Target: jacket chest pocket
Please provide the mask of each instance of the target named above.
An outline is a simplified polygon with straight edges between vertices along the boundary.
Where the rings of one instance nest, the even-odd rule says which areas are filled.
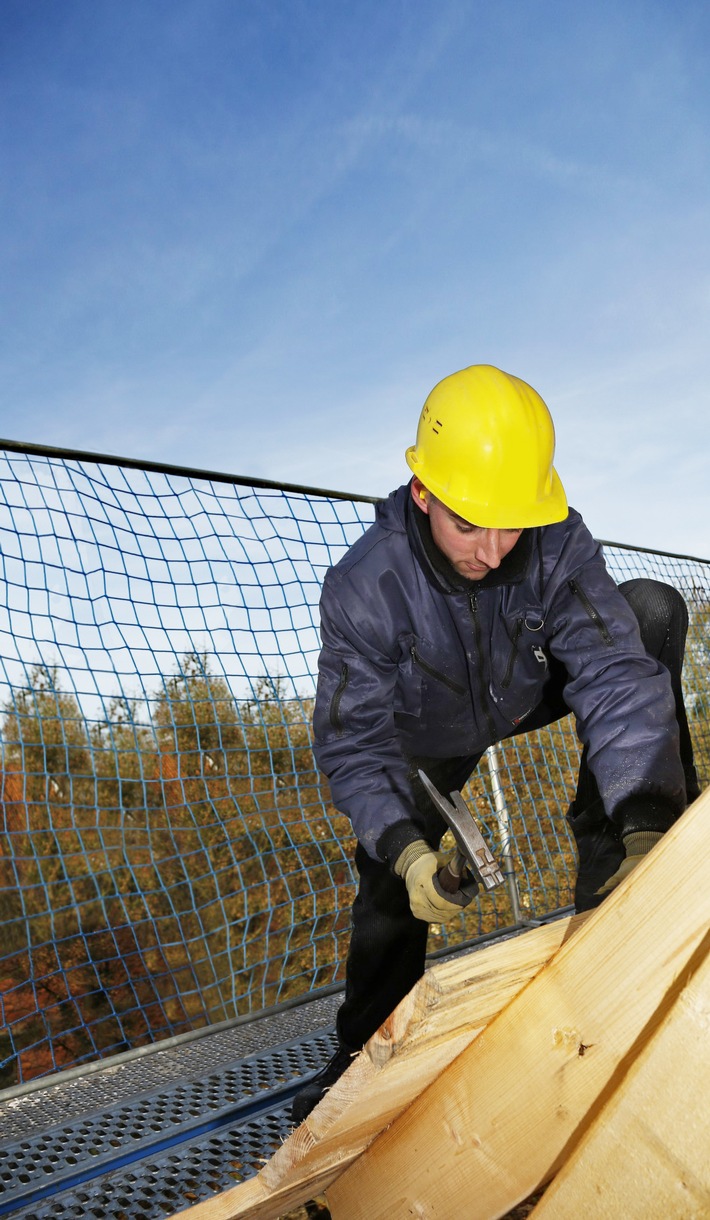
[[[395,719],[400,728],[420,729],[428,725],[436,725],[441,719],[450,720],[458,708],[468,705],[468,687],[464,676],[454,670],[449,660],[436,653],[430,644],[423,640],[410,636],[402,641],[402,655],[399,667],[399,674],[395,695]]]
[[[489,688],[491,696],[498,711],[506,720],[515,725],[521,722],[538,703],[549,671],[549,662],[544,643],[544,619],[538,611],[531,610],[521,613],[505,624],[505,636],[500,649],[496,649],[496,662]]]
[[[438,683],[455,695],[462,696],[467,693],[467,687],[450,676],[425,658],[417,647],[417,643],[411,643],[410,652],[415,671],[420,670],[431,683]]]

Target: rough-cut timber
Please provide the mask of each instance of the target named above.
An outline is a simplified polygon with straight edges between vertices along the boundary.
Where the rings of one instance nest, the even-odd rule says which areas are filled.
[[[549,1180],[572,1154],[606,1102],[624,1085],[630,1067],[650,1042],[676,998],[679,983],[704,959],[710,915],[710,834],[710,790],[704,794],[625,881],[502,1012],[326,1192],[334,1220],[375,1220],[403,1216],[442,1220],[474,1213],[479,1220],[495,1220]],[[698,1066],[710,1088],[708,1059]]]
[[[256,1178],[178,1214],[191,1220],[277,1220],[283,1213],[323,1192],[355,1157],[427,1086],[538,971],[587,918],[580,916],[536,928],[510,939],[433,966],[406,997],[312,1114],[290,1137]]]
[[[434,968],[423,978],[316,1109],[253,1180],[187,1212],[191,1220],[272,1220],[325,1190],[334,1220],[396,1220],[400,1217],[440,1220],[475,1215],[478,1220],[495,1220],[552,1180],[533,1214],[536,1220],[567,1220],[567,1216],[690,1218],[710,1215],[710,1058],[707,1053],[710,1012],[710,799],[709,789],[604,904],[586,918],[558,923]]]
[[[653,1216],[668,1220],[686,1220],[710,1216],[710,1078],[708,1049],[710,1044],[710,953],[706,955],[696,973],[692,974],[659,1030],[633,1064],[622,1087],[618,1088],[533,1212],[533,1220],[566,1220],[577,1215],[593,1220],[621,1217],[625,1220],[648,1220]]]

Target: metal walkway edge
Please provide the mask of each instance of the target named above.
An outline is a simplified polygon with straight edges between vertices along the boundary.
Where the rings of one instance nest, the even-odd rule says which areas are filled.
[[[254,1176],[292,1129],[290,1106],[293,1095],[330,1057],[336,1045],[334,1018],[342,996],[340,989],[286,1009],[183,1036],[0,1093],[0,1217],[28,1220],[161,1220]],[[450,958],[523,933],[526,925],[517,925],[435,954],[429,958]],[[567,906],[536,922],[550,922],[572,912]]]
[[[336,994],[266,1017],[165,1048],[157,1044],[150,1054],[102,1063],[90,1073],[76,1075],[0,1101],[0,1216],[39,1220],[159,1220],[252,1177],[291,1130],[290,1103],[295,1092],[330,1056],[335,1046],[334,1019],[341,995]]]

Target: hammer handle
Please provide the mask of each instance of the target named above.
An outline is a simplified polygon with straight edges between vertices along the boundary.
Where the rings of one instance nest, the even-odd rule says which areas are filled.
[[[441,889],[450,894],[457,892],[460,887],[462,876],[466,863],[464,856],[458,851],[451,860],[445,865],[441,869],[438,874],[438,881]]]

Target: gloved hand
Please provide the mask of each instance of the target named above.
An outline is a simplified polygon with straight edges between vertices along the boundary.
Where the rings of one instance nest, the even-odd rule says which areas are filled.
[[[616,872],[596,891],[596,895],[606,895],[619,885],[640,862],[656,843],[663,837],[661,832],[643,831],[636,831],[623,836],[623,842],[626,853],[626,857]]]
[[[415,917],[429,923],[446,923],[460,914],[463,907],[469,905],[478,890],[477,883],[472,879],[453,894],[445,894],[437,882],[437,872],[451,858],[451,854],[438,857],[424,840],[416,840],[405,848],[394,864],[394,872],[404,880],[407,887],[411,909]]]

